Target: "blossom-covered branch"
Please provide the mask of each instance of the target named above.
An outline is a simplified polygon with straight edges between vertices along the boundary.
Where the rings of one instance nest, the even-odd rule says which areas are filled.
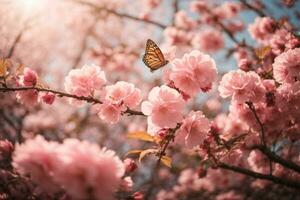
[[[41,92],[49,92],[55,94],[59,97],[66,97],[75,99],[88,102],[88,103],[97,104],[102,104],[104,103],[95,98],[91,97],[80,96],[74,95],[67,93],[50,89],[36,86],[26,87],[12,87],[6,86],[4,87],[0,87],[0,91],[3,92],[13,92],[20,91],[35,90]],[[142,112],[129,109],[128,108],[125,112],[124,110],[124,114],[135,115],[144,115]]]
[[[102,7],[97,6],[97,5],[86,1],[78,0],[71,0],[72,1],[81,4],[86,5],[94,9],[99,12],[100,11],[104,11],[110,14],[123,18],[130,19],[136,21],[145,23],[149,24],[154,25],[162,29],[164,29],[168,26],[162,24],[158,22],[153,21],[148,19],[144,19],[128,14],[124,13],[120,13],[114,10],[108,8]]]

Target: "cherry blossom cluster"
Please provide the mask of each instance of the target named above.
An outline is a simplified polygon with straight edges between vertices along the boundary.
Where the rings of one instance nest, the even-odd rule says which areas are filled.
[[[30,90],[26,91],[19,91],[16,96],[18,100],[27,106],[32,106],[36,104],[38,102],[42,101],[47,104],[51,105],[54,101],[55,99],[55,95],[51,93],[47,92],[39,92],[35,90]],[[38,77],[37,73],[33,70],[29,68],[25,68],[24,70],[24,74],[20,76],[18,82],[17,81],[18,86],[22,87],[33,87],[37,85],[38,83]]]
[[[113,193],[117,190],[121,183],[121,179],[125,171],[125,167],[122,161],[116,156],[114,151],[104,148],[100,149],[98,145],[87,142],[82,142],[76,139],[65,139],[62,145],[56,142],[46,141],[42,136],[38,136],[33,139],[28,140],[23,144],[16,146],[13,158],[13,165],[21,174],[29,174],[34,182],[41,188],[50,194],[54,194],[63,189],[72,197],[76,199],[84,199],[88,198],[99,199],[113,199]],[[130,182],[127,177],[125,181]]]

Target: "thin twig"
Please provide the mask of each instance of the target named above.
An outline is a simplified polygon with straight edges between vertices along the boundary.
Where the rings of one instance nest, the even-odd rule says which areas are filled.
[[[255,108],[252,102],[245,102],[246,104],[252,112],[256,120],[260,127],[260,133],[261,139],[263,146],[266,146],[265,135],[265,131],[263,123],[261,121],[258,116]]]

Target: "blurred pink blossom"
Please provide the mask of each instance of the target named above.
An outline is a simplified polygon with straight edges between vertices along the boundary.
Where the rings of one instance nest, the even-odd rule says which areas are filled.
[[[49,105],[53,104],[54,100],[55,102],[55,95],[53,93],[47,92],[43,92],[39,94],[43,102],[47,104],[51,104]]]
[[[0,140],[0,161],[4,163],[5,161],[10,159],[13,151],[14,150],[14,146],[10,141],[6,140]],[[0,165],[1,167],[1,163]]]
[[[132,178],[128,176],[126,177],[125,178],[121,180],[120,189],[120,190],[128,192],[132,191],[133,183]]]
[[[21,76],[21,84],[25,86],[34,86],[36,85],[38,80],[38,76],[36,72],[33,70],[27,67],[24,70],[23,74],[25,75]]]
[[[293,49],[300,46],[300,39],[294,36],[292,33],[285,29],[279,29],[281,30],[277,30],[270,40],[270,45],[272,49],[272,52],[276,55],[278,55],[285,51],[290,50],[288,49]]]
[[[215,63],[213,59],[209,55],[202,53],[197,50],[195,50],[187,54],[184,54],[183,58],[179,59],[174,59],[172,63],[173,68],[169,75],[169,79],[174,82],[175,87],[181,91],[191,96],[195,96],[198,92],[202,91],[205,92],[211,89],[213,81],[215,81],[217,75],[217,71]]]
[[[216,200],[243,200],[244,198],[242,195],[238,194],[237,194],[233,191],[228,191],[230,192],[222,193],[216,196]]]
[[[171,128],[175,127],[177,123],[181,121],[183,117],[183,111],[185,103],[182,97],[178,91],[167,86],[164,85],[160,87],[154,87],[150,92],[147,100],[142,102],[142,111],[156,126],[163,128],[167,127]]]
[[[101,69],[99,66],[93,65],[86,65],[79,69],[75,69],[71,70],[65,79],[65,90],[69,93],[74,94],[72,95],[82,96],[89,97],[87,96],[93,95],[94,90],[101,90],[103,86],[106,82],[106,78],[105,74]]]
[[[126,173],[130,173],[137,169],[137,166],[134,160],[130,158],[127,158],[124,160],[124,164]]]
[[[251,36],[258,41],[263,43],[268,41],[272,36],[276,29],[276,21],[269,17],[257,17],[254,22],[254,23],[249,25],[248,28],[248,30]]]
[[[116,156],[114,151],[108,150],[104,148],[102,149],[97,145],[84,141],[80,141],[76,139],[65,139],[62,144],[55,142],[48,142],[40,136],[38,136],[33,139],[28,140],[23,144],[17,146],[14,153],[13,162],[14,167],[21,173],[30,175],[35,183],[45,191],[50,192],[56,192],[62,187],[73,199],[85,199],[90,198],[100,200],[106,200],[113,199],[113,194],[118,188],[125,170],[122,161]]]
[[[58,159],[58,151],[57,153],[58,144],[54,142],[50,142],[46,141],[42,136],[38,136],[33,139],[28,140],[24,143],[20,145],[16,145],[13,158],[13,165],[20,173],[25,174],[29,174],[34,182],[45,191],[51,192],[55,192],[59,190],[59,186],[53,182],[53,172],[60,163]]]
[[[214,10],[213,11],[219,18],[223,19],[227,19],[235,17],[242,8],[242,7],[241,3],[237,2],[231,2],[227,1],[222,4]]]
[[[88,142],[75,139],[66,139],[62,145],[58,149],[60,159],[56,165],[56,168],[54,172],[54,180],[62,186],[67,192],[69,194],[76,199],[85,199],[90,198],[100,200],[106,200],[113,199],[113,194],[118,188],[121,182],[121,178],[124,174],[124,166],[121,160],[116,156],[114,151],[105,149],[107,148],[100,149],[97,144],[92,144]]]
[[[189,148],[192,148],[198,145],[202,145],[205,138],[208,134],[210,130],[210,124],[209,120],[205,117],[201,111],[191,111],[185,119],[184,119],[180,128],[176,133],[175,141],[180,144],[183,144]]]
[[[241,59],[240,61],[239,59],[238,65],[239,69],[240,69],[246,72],[250,71],[252,66],[252,61],[247,59]]]
[[[281,54],[275,58],[273,65],[273,71],[275,80],[280,83],[292,83],[296,81],[300,81],[300,48],[295,48],[297,49],[289,50]]]
[[[264,173],[268,173],[269,169],[268,160],[260,151],[256,150],[252,150],[247,159],[248,162],[252,170],[256,172]]]
[[[171,45],[188,45],[190,42],[192,38],[192,34],[191,33],[175,27],[167,27],[164,31],[164,35],[166,39],[166,42]]]
[[[192,1],[190,4],[190,10],[194,12],[202,13],[206,11],[207,11],[208,7],[208,6],[207,2],[206,2],[202,0],[197,0],[199,1]]]
[[[16,97],[18,101],[28,107],[32,107],[32,106],[36,105],[36,104],[38,101],[38,92],[35,90],[28,90],[26,91],[20,91],[16,92]]]
[[[178,27],[183,28],[189,30],[190,30],[196,26],[196,21],[195,21],[189,17],[185,11],[182,10],[178,12],[175,15],[175,25]]]
[[[133,200],[144,200],[144,194],[143,193],[138,191],[139,192],[135,192],[132,196]]]
[[[214,52],[224,47],[224,39],[221,32],[218,31],[214,29],[206,29],[208,30],[204,30],[196,34],[193,38],[192,43],[193,47],[197,48],[205,52]]]
[[[245,27],[244,23],[241,21],[231,21],[233,22],[228,22],[226,26],[230,31],[232,34],[236,34],[235,33],[243,31]]]

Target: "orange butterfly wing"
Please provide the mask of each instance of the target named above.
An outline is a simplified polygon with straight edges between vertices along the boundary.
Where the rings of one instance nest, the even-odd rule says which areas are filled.
[[[166,61],[163,54],[159,48],[152,40],[148,39],[146,44],[146,48],[145,53],[143,57],[143,61],[147,67],[149,67],[151,71],[157,70],[158,69],[162,67],[168,63],[167,59]]]

